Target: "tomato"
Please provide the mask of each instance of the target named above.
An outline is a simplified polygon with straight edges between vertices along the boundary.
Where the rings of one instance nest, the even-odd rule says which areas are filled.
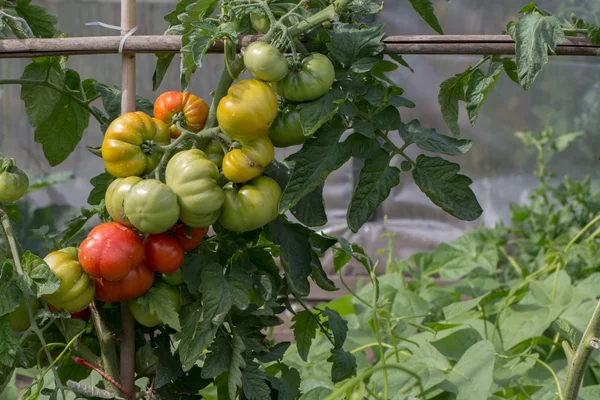
[[[96,298],[104,302],[116,302],[125,301],[142,295],[148,291],[153,285],[155,276],[154,272],[144,261],[131,270],[129,274],[122,279],[117,281],[110,281],[100,278],[94,280],[96,291]]]
[[[85,240],[81,244],[79,250],[79,261],[84,271],[94,278],[102,278],[111,281],[120,280],[126,276],[142,261],[144,254],[143,242],[139,235],[132,229],[116,222],[108,222],[99,225],[92,229]]]
[[[232,182],[241,183],[246,182],[262,174],[265,167],[269,165],[274,159],[274,148],[267,134],[249,141],[240,143],[244,146],[240,149],[233,149],[226,154],[223,160],[223,173],[226,178]]]
[[[181,127],[195,133],[200,131],[204,126],[208,117],[209,107],[206,102],[197,96],[186,92],[169,91],[162,94],[157,98],[154,104],[154,116],[167,124],[171,138],[178,138],[181,134],[176,125],[177,119],[181,120]]]
[[[193,149],[180,152],[173,156],[167,165],[165,176],[166,184],[175,192],[181,211],[179,217],[183,223],[192,228],[204,228],[210,226],[218,219],[224,198],[223,191],[216,181],[219,174],[218,167],[207,158],[205,153],[197,149]]]
[[[303,133],[300,116],[299,112],[293,106],[289,106],[285,109],[280,111],[270,128],[268,134],[274,146],[279,148],[302,144],[306,138]]]
[[[153,118],[142,112],[131,112],[122,115],[114,120],[107,129],[102,145],[102,157],[108,172],[116,177],[139,176],[151,172],[158,164],[162,156],[162,151],[156,148],[156,145],[168,145],[170,141],[170,135],[166,124],[159,119]]]
[[[43,296],[48,303],[59,309],[64,309],[70,313],[76,313],[88,307],[94,297],[94,286],[92,278],[83,270],[82,266],[78,260],[77,249],[70,247],[53,252],[47,255],[44,260],[47,264],[53,273],[60,281],[60,287],[55,293],[49,294]]]
[[[217,108],[217,119],[222,130],[231,138],[235,140],[250,140],[258,137],[266,133],[275,118],[277,114],[277,100],[274,90],[266,83],[258,80],[250,79],[245,79],[231,86],[228,90],[228,94],[221,99]]]
[[[106,209],[113,220],[127,226],[132,227],[131,223],[127,217],[124,210],[124,198],[127,193],[133,186],[142,181],[142,178],[134,176],[123,178],[118,178],[111,183],[107,189],[105,196]]]
[[[222,166],[222,162],[224,157],[224,153],[223,148],[219,142],[215,139],[211,139],[206,146],[202,149],[210,161],[211,161],[220,169]]]
[[[280,96],[291,101],[298,102],[310,101],[319,98],[328,92],[334,82],[335,74],[334,66],[326,56],[318,53],[313,53],[302,60],[298,68],[291,68],[287,76],[281,80],[273,83],[273,87]]]
[[[29,187],[29,180],[27,175],[21,170],[15,166],[14,159],[8,158],[3,158],[0,153],[0,202],[11,202],[19,200],[26,192]]]
[[[129,308],[135,319],[142,325],[148,327],[153,327],[164,323],[153,311],[150,306],[143,298],[129,300],[128,304]],[[160,292],[156,295],[164,302],[172,305],[177,312],[181,307],[181,302],[179,290],[174,287],[166,285],[160,285],[152,289]]]
[[[124,205],[124,210],[132,225],[144,233],[160,233],[164,232],[174,225],[179,220],[180,209],[176,195],[170,187],[158,180],[152,179],[146,179],[131,188],[125,196]]]
[[[29,314],[27,308],[25,297],[22,297],[18,307],[9,314],[9,323],[10,329],[14,332],[24,332],[30,327],[31,323]],[[37,298],[31,296],[29,299],[32,310],[32,313],[35,313],[40,308],[40,304]]]
[[[161,277],[166,283],[173,286],[177,286],[183,284],[184,280],[184,277],[182,272],[180,268],[178,270],[172,273],[168,274],[162,274]]]
[[[250,13],[250,20],[251,24],[255,30],[259,33],[264,34],[268,32],[270,28],[270,20],[268,16],[263,12],[258,13]]]
[[[175,238],[164,233],[158,234],[148,235],[144,241],[145,255],[148,264],[154,271],[165,274],[173,273],[179,269],[183,263],[184,257],[184,252],[182,247]]]
[[[208,227],[204,228],[190,228],[183,224],[178,224],[171,229],[173,236],[183,248],[184,252],[188,252],[193,250],[197,248],[200,244],[202,240],[206,235],[209,229]]]
[[[249,44],[243,56],[245,66],[252,75],[259,79],[270,82],[275,82],[284,78],[288,73],[288,64],[282,53],[274,46],[266,42],[258,41]]]
[[[229,230],[240,233],[257,229],[265,225],[277,217],[278,213],[278,206],[282,192],[277,182],[270,178],[265,176],[261,176],[249,182],[239,189],[230,183],[224,189],[225,198],[219,222],[224,227]]]

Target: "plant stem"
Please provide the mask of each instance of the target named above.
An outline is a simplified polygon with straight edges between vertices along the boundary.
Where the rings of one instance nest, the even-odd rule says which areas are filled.
[[[81,99],[76,96],[71,92],[65,89],[55,85],[49,82],[36,80],[26,79],[5,79],[0,81],[0,85],[8,85],[12,84],[27,85],[33,85],[44,86],[52,89],[68,97],[77,104],[88,111],[99,123],[103,122],[102,116],[95,110],[89,106],[89,101],[85,101]]]
[[[342,11],[349,6],[352,0],[336,0],[334,3],[317,13],[289,28],[288,32],[289,36],[294,37],[301,33],[309,30],[323,23],[337,18]]]
[[[587,35],[588,34],[588,30],[586,29],[563,29],[563,32],[566,34],[583,34]]]
[[[373,295],[371,309],[372,307],[372,316],[376,340],[379,345],[378,347],[380,355],[383,370],[384,390],[384,394],[383,398],[388,400],[389,387],[385,355],[383,348],[383,343],[381,339],[378,315],[379,286],[379,285],[376,273],[374,268],[369,275],[371,279],[373,287]]]
[[[92,321],[95,327],[100,346],[103,367],[106,374],[116,379],[120,376],[115,344],[112,335],[106,327],[104,323],[105,317],[103,310],[97,308],[95,301],[91,302],[90,306]],[[105,385],[109,391],[114,394],[119,394],[120,390],[109,381],[106,381]]]
[[[593,350],[598,349],[599,345],[600,329],[600,302],[599,302],[584,333],[582,339],[573,356],[569,364],[564,391],[564,400],[577,400],[579,390],[587,368],[588,362]]]
[[[24,276],[25,274],[21,261],[20,246],[18,242],[10,220],[2,203],[0,203],[0,220],[4,234],[7,240],[17,271],[20,276]],[[25,302],[30,322],[30,330],[34,332],[43,346],[47,344],[43,335],[34,317],[30,298],[28,294],[24,293]],[[57,373],[55,368],[52,368],[57,388],[62,389],[63,387]],[[49,362],[52,363],[53,359],[48,349],[44,350]]]

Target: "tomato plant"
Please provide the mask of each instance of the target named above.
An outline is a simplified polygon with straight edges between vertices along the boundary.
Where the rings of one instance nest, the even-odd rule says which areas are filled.
[[[548,61],[548,51],[562,53],[566,36],[585,36],[566,45],[593,51],[600,42],[600,27],[584,19],[557,17],[530,2],[505,29],[514,39],[516,56],[486,55],[475,65],[441,83],[438,100],[449,135],[406,118],[404,108],[415,107],[388,72],[411,66],[384,41],[384,26],[374,18],[384,4],[374,0],[180,0],[166,17],[168,36],[181,35],[180,88],[159,93],[154,104],[138,96],[133,107],[134,93],[81,77],[61,55],[38,56],[25,68],[22,79],[2,80],[1,84],[20,84],[26,112],[50,166],[61,165],[79,144],[91,118],[105,135],[85,132],[88,151],[103,158],[104,168],[93,179],[87,207],[73,219],[17,234],[12,225],[29,212],[22,197],[46,183],[31,182],[9,157],[0,156],[0,334],[0,390],[9,385],[17,367],[34,371],[33,383],[19,393],[22,398],[90,398],[329,399],[462,398],[466,399],[593,398],[598,371],[592,348],[597,347],[600,318],[593,310],[597,297],[597,198],[588,182],[552,187],[546,164],[537,173],[543,184],[529,206],[512,206],[514,227],[481,228],[427,254],[416,254],[406,261],[394,260],[390,245],[386,275],[378,277],[377,265],[360,245],[323,233],[329,219],[322,193],[329,175],[350,161],[360,168],[347,208],[346,225],[357,233],[397,185],[410,179],[437,207],[462,221],[477,221],[483,211],[460,165],[445,158],[468,153],[473,142],[460,136],[459,105],[463,101],[472,125],[503,72],[527,90]],[[0,3],[3,36],[61,38],[54,15],[26,0]],[[338,290],[321,260],[328,256],[336,272],[351,262],[364,268],[370,281],[351,296],[311,308],[305,300],[315,285],[326,292]],[[526,139],[526,145],[549,154],[567,146],[576,134],[559,140],[546,132]],[[214,84],[197,72],[215,47],[223,50],[223,72]],[[291,314],[295,344],[274,342],[267,334]],[[409,1],[415,10],[438,34],[443,32],[430,1]],[[159,53],[152,85],[157,90],[175,54]],[[188,91],[195,78],[211,86],[211,106]],[[274,147],[302,146],[276,161]],[[106,381],[84,380],[92,368]],[[133,57],[125,48],[124,65],[132,67]],[[510,42],[504,38],[495,48],[506,49]],[[257,79],[241,79],[245,69]],[[76,319],[89,309],[90,319]]]

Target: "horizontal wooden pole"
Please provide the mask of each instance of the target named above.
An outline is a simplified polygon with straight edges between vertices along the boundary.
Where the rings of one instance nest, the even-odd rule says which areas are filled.
[[[510,55],[515,53],[515,46],[510,36],[502,35],[418,35],[414,36],[389,36],[384,39],[386,54],[448,54],[467,55],[500,54]],[[117,36],[100,36],[98,37],[81,37],[50,39],[12,39],[0,40],[0,58],[24,58],[46,56],[100,54],[117,54],[121,38]],[[160,35],[146,36],[134,36],[128,38],[124,46],[124,51],[132,53],[179,53],[181,46],[181,36],[164,36]],[[600,56],[600,46],[593,46],[587,38],[579,37],[569,37],[566,41],[558,46],[556,50],[556,55],[581,56]],[[259,38],[259,36],[244,36],[240,44],[240,48]],[[220,42],[211,47],[209,53],[223,53],[223,46]]]

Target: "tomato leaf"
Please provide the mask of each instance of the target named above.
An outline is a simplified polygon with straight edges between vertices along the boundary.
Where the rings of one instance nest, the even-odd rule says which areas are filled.
[[[335,344],[335,348],[342,348],[347,336],[348,328],[348,322],[343,319],[337,311],[333,310],[328,307],[323,310],[322,315],[327,318],[326,326],[333,334]]]
[[[256,354],[256,358],[263,363],[268,363],[283,359],[285,353],[292,343],[288,342],[281,342],[276,344],[266,352]]]
[[[458,123],[459,109],[459,101],[465,101],[465,86],[467,85],[472,69],[470,68],[464,72],[446,80],[441,83],[438,96],[438,100],[444,120],[454,136],[460,136],[460,128]]]
[[[423,19],[426,23],[438,33],[442,35],[444,34],[442,29],[437,18],[434,13],[434,9],[431,3],[431,0],[409,0],[413,8]]]
[[[336,348],[331,350],[332,355],[328,359],[328,361],[332,362],[331,375],[333,382],[336,383],[354,376],[356,376],[357,366],[356,359],[354,355],[340,348]]]
[[[389,153],[380,149],[376,156],[366,160],[359,176],[357,185],[355,189],[348,209],[347,220],[349,228],[356,233],[360,228],[371,216],[383,201],[389,196],[391,189],[400,183],[400,170],[396,167],[389,165],[391,161],[391,157]]]
[[[38,85],[22,85],[20,97],[24,102],[27,115],[32,126],[37,126],[43,122],[49,117],[61,98],[61,93],[54,89],[49,87]],[[64,57],[45,57],[36,59],[30,64],[26,66],[20,79],[32,80],[44,82],[45,81],[60,88],[64,87],[65,81]]]
[[[487,74],[480,69],[476,69],[471,75],[468,82],[468,86],[466,94],[466,106],[467,112],[471,125],[474,125],[480,111],[489,94],[495,86],[503,69],[503,64],[501,60],[500,62],[492,62],[489,70]]]
[[[423,150],[449,155],[459,155],[466,154],[470,149],[472,145],[471,140],[463,139],[458,139],[438,133],[434,128],[423,128],[418,120],[413,120],[406,124],[402,124],[399,130],[399,133],[405,144],[413,143]]]
[[[22,17],[27,23],[32,32],[38,37],[49,38],[53,37],[57,31],[54,26],[58,21],[57,16],[48,12],[45,7],[38,5],[31,5],[31,0],[18,0],[16,10],[20,17]]]
[[[155,315],[164,323],[177,331],[181,331],[181,325],[179,319],[179,315],[175,307],[175,305],[168,301],[164,300],[161,289],[154,287],[152,287],[145,295],[138,297],[135,301],[142,305],[143,309],[147,308],[150,313]]]
[[[302,129],[305,136],[313,136],[324,124],[333,119],[338,111],[340,105],[345,99],[345,95],[339,86],[334,86],[330,91],[318,99],[298,107],[300,115]]]
[[[216,39],[216,32],[210,32],[203,30],[196,30],[182,36],[181,61],[181,90],[187,90],[190,80],[191,74],[195,72],[197,68],[202,67],[202,62],[206,54]]]
[[[232,342],[232,355],[230,361],[227,366],[227,383],[229,396],[233,399],[236,398],[237,389],[242,386],[242,374],[241,370],[247,366],[243,356],[245,346],[242,340],[238,334],[234,331]]]
[[[257,365],[253,363],[249,363],[248,367],[242,372],[242,387],[244,396],[250,400],[262,400],[271,398],[271,390],[266,381],[267,379],[267,375],[259,369]]]
[[[288,157],[289,161],[295,163],[290,179],[283,193],[279,206],[279,210],[282,214],[298,203],[300,199],[307,195],[324,182],[329,174],[343,165],[351,157],[351,149],[347,144],[337,142],[345,128],[340,120],[335,120],[320,129],[314,140],[307,140],[300,151]]]
[[[106,171],[92,178],[89,182],[92,184],[93,188],[89,195],[87,200],[88,204],[93,206],[98,205],[104,200],[107,188],[115,178]]]
[[[171,53],[158,53],[154,55],[157,57],[155,70],[153,74],[152,81],[153,87],[152,85],[152,90],[155,91],[158,89],[164,78],[169,67],[175,56],[175,54]]]
[[[12,367],[14,362],[17,351],[18,346],[18,342],[12,332],[9,325],[9,315],[5,315],[0,318],[0,364],[8,367]]]
[[[519,80],[517,72],[517,67],[516,63],[512,59],[508,57],[504,57],[502,60],[504,68],[504,70],[507,76],[514,82],[518,84],[519,84]]]
[[[0,316],[8,314],[17,309],[23,297],[23,293],[19,287],[13,280],[6,282],[0,282],[0,293],[2,293],[2,297],[0,299]]]
[[[156,375],[155,388],[160,388],[173,381],[183,375],[183,372],[180,363],[176,360],[168,349],[161,347],[155,347],[153,353],[158,359],[156,371]]]
[[[346,25],[336,24],[332,33],[329,48],[331,54],[343,67],[347,69],[351,67],[359,60],[380,54],[384,48],[382,41],[384,34],[384,24],[375,24],[365,27],[350,24]]]
[[[94,86],[95,90],[102,96],[102,103],[105,110],[109,117],[107,124],[109,124],[116,118],[121,115],[121,90],[116,86],[112,86],[112,87],[96,82]],[[153,117],[153,103],[150,101],[140,96],[136,96],[136,111],[141,111]]]
[[[305,196],[293,207],[290,210],[294,216],[303,224],[310,227],[316,227],[325,225],[328,221],[324,203],[323,193],[324,185],[322,184],[314,189],[312,192]]]
[[[299,392],[297,397],[293,394],[291,386],[289,382],[282,377],[282,379],[268,375],[266,375],[266,378],[269,382],[271,387],[278,392],[277,400],[289,400],[299,398]]]
[[[201,283],[201,274],[198,272],[202,270],[204,265],[214,264],[218,264],[218,257],[216,253],[210,250],[205,246],[201,245],[197,252],[189,253],[185,256],[183,265],[182,265],[181,269],[184,276],[186,285],[191,294],[199,290]]]
[[[483,211],[476,198],[475,195],[469,187],[472,183],[471,179],[463,175],[457,174],[461,166],[438,157],[429,157],[421,154],[417,159],[416,166],[413,170],[413,177],[415,182],[419,187],[430,199],[434,203],[450,214],[462,220],[472,221],[480,217]]]
[[[519,17],[519,18],[513,38],[516,43],[516,54],[517,68],[520,84],[525,90],[529,89],[543,67],[548,61],[548,52],[554,53],[556,46],[566,40],[559,21],[556,17],[542,15],[536,12],[532,12]]]
[[[305,361],[307,361],[308,356],[312,342],[316,335],[318,325],[312,312],[304,310],[297,313],[292,319],[293,324],[291,328],[292,328],[296,342],[297,350],[300,357]]]
[[[22,288],[25,292],[28,287],[36,297],[40,297],[45,294],[51,294],[57,291],[60,286],[60,281],[54,274],[46,263],[41,258],[26,250],[22,257],[23,268],[25,273],[23,276],[23,283],[27,286]]]
[[[379,141],[375,138],[370,138],[365,136],[358,133],[353,133],[347,138],[345,142],[351,147],[351,153],[352,157],[366,159],[375,157],[381,148]]]
[[[588,28],[588,32],[587,34],[590,39],[591,40],[593,45],[600,45],[600,26],[596,25],[590,25]]]
[[[311,248],[311,264],[310,262],[311,270],[311,276],[314,282],[322,289],[326,291],[337,291],[338,289],[333,282],[329,278],[320,261],[319,257],[315,251]]]

